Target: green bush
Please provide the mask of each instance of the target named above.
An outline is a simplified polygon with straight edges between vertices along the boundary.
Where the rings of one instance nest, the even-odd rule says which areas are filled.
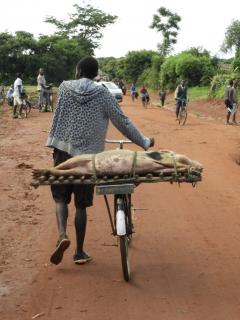
[[[168,87],[170,90],[174,90],[177,85],[179,81],[176,71],[177,58],[176,56],[172,56],[168,58],[167,58],[163,64],[162,64],[160,72],[160,81],[164,87]]]
[[[206,85],[210,84],[210,83],[215,71],[215,67],[214,66],[211,58],[205,55],[199,56],[194,55],[190,53],[183,52],[175,56],[170,57],[166,59],[161,68],[160,76],[160,80],[164,83],[164,85],[171,89],[175,88],[181,79],[187,80],[188,86],[197,86]]]
[[[236,79],[240,84],[240,73],[229,73],[227,74],[218,74],[213,77],[210,88],[210,92],[209,93],[210,97],[219,98],[224,98],[225,90],[226,87],[231,79]]]

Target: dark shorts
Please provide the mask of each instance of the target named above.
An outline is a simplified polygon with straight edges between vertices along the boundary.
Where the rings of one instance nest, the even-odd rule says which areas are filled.
[[[71,195],[74,194],[74,198],[75,206],[78,208],[84,208],[92,206],[93,202],[94,185],[51,185],[51,190],[53,198],[56,202],[62,202],[68,204],[70,203],[71,199]],[[54,149],[53,154],[54,167],[65,161],[73,157],[68,154],[68,153],[61,151],[57,149]]]
[[[233,107],[233,106],[230,101],[231,100],[225,99],[224,103],[225,101],[225,105],[229,112],[231,112],[231,111]]]

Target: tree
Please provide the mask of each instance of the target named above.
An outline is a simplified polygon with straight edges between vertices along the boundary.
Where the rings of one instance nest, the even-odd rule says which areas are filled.
[[[160,82],[159,75],[162,63],[163,63],[163,57],[156,53],[152,55],[151,62],[151,67],[150,65],[147,69],[143,70],[142,74],[139,76],[138,80],[139,84],[140,82],[155,90],[159,89],[161,84]]]
[[[74,76],[74,70],[77,63],[82,57],[94,54],[94,49],[100,46],[98,42],[102,36],[102,29],[115,21],[117,17],[103,13],[103,12],[90,6],[82,7],[75,5],[75,12],[71,14],[68,22],[59,21],[53,17],[46,18],[46,22],[54,24],[57,28],[57,32],[51,35],[40,35],[38,39],[34,39],[33,34],[23,31],[18,31],[13,35],[7,32],[0,33],[0,82],[10,84],[15,78],[17,72],[23,72],[24,83],[35,84],[38,70],[42,66],[46,71],[47,80],[57,85],[63,80],[66,80]]]
[[[238,20],[233,20],[233,21],[231,24],[227,29],[227,30],[225,34],[225,38],[221,48],[222,51],[226,53],[230,51],[235,50],[235,58],[240,58],[240,21]]]
[[[156,52],[152,51],[142,50],[140,51],[132,51],[127,53],[125,63],[125,76],[126,80],[132,82],[136,83],[139,77],[145,69],[149,68],[151,65],[152,55]]]
[[[173,44],[176,44],[177,40],[177,34],[178,36],[177,30],[179,30],[179,28],[178,24],[181,20],[181,17],[175,13],[173,13],[164,7],[160,7],[158,10],[158,14],[153,15],[153,21],[151,25],[150,24],[150,28],[155,29],[159,32],[161,32],[163,37],[163,40],[161,44],[158,44],[158,48],[160,52],[161,55],[165,56],[171,52],[173,48]]]
[[[62,37],[71,39],[72,38],[77,39],[81,45],[85,47],[89,54],[93,54],[94,49],[99,48],[99,41],[102,37],[102,29],[108,25],[114,23],[117,17],[109,14],[105,14],[105,13],[98,9],[93,8],[91,5],[86,5],[84,8],[76,4],[74,6],[76,13],[70,14],[70,18],[68,22],[58,20],[52,16],[46,18],[45,22],[55,25],[57,29],[56,34]]]
[[[201,56],[185,52],[180,53],[180,54],[166,58],[164,62],[161,67],[160,76],[161,81],[163,84],[171,89],[174,89],[180,80],[186,80],[189,86],[193,86],[206,85],[210,84],[216,70],[216,68],[211,58],[206,55],[199,55]]]
[[[0,33],[0,82],[7,83],[11,83],[14,79],[16,75],[16,72],[23,72],[27,79],[31,74],[32,70],[36,65],[36,60],[35,51],[37,47],[37,42],[34,38],[32,34],[24,31],[17,31],[14,36],[6,32],[4,33]]]

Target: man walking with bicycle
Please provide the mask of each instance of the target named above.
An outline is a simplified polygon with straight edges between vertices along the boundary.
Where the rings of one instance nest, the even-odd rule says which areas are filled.
[[[77,64],[76,71],[76,80],[64,81],[60,86],[58,90],[58,101],[55,112],[52,125],[47,142],[47,146],[53,148],[53,154],[54,166],[59,164],[76,155],[85,154],[92,154],[100,152],[104,150],[105,141],[108,125],[110,120],[117,129],[125,136],[136,144],[146,150],[154,144],[153,138],[149,138],[140,133],[128,117],[124,115],[116,100],[107,89],[102,86],[97,85],[93,80],[98,74],[98,63],[96,59],[92,57],[86,57]],[[53,198],[56,204],[56,213],[59,237],[56,247],[50,259],[52,263],[57,265],[61,262],[64,252],[71,244],[66,232],[68,215],[68,205],[71,200],[71,195],[74,194],[75,206],[76,210],[75,217],[76,245],[76,250],[73,258],[74,264],[82,264],[91,260],[90,256],[84,252],[83,248],[87,223],[87,213],[86,208],[92,206],[93,200],[93,185],[52,185],[51,188]]]
[[[180,84],[177,87],[175,91],[176,109],[176,120],[178,120],[178,117],[181,105],[182,106],[186,106],[187,98],[187,88],[183,79]]]
[[[49,99],[49,95],[47,91],[46,82],[44,74],[44,70],[45,69],[41,68],[39,69],[39,73],[37,77],[37,82],[38,100],[38,108],[40,113],[44,104],[44,99],[45,101],[45,107],[43,111],[48,111]]]
[[[22,110],[24,105],[23,94],[23,84],[22,77],[21,73],[17,73],[17,77],[14,83],[13,88],[14,91],[13,94],[14,99],[13,104],[13,117],[14,119],[23,117],[22,116]],[[19,107],[19,111],[17,114],[18,105]]]

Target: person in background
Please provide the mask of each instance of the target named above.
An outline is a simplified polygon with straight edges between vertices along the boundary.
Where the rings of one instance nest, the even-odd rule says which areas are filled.
[[[122,91],[124,96],[125,94],[126,96],[126,87],[123,81],[123,80],[120,79],[118,82],[118,84],[117,84]]]
[[[44,101],[45,99],[45,108],[43,111],[47,111],[48,105],[48,96],[46,86],[46,82],[44,74],[44,70],[45,69],[41,68],[39,69],[39,73],[37,77],[37,82],[38,100],[38,106],[39,112],[42,111],[42,106],[43,108]]]
[[[24,102],[22,98],[23,90],[23,84],[22,77],[21,73],[17,73],[17,77],[15,81],[13,87],[14,85],[13,99],[14,97],[13,108],[13,118],[21,118],[22,114],[22,110]],[[19,106],[19,111],[17,114],[17,110]]]
[[[165,103],[166,95],[166,91],[162,88],[159,93],[159,95],[162,108],[163,107]]]
[[[142,89],[141,87],[140,91],[142,99],[142,103],[144,106],[147,105],[150,99],[149,94],[145,86],[146,85],[142,85]]]
[[[176,121],[178,118],[178,116],[181,105],[184,104],[186,105],[187,99],[187,88],[184,80],[182,80],[180,84],[177,87],[175,91],[176,109]]]
[[[236,118],[238,107],[238,101],[237,86],[237,82],[238,81],[234,80],[232,85],[230,89],[229,90],[229,96],[230,102],[232,106],[231,114],[232,116],[232,124],[237,124]]]
[[[88,154],[94,154],[103,151],[105,146],[105,140],[109,122],[109,119],[117,129],[125,136],[136,144],[146,150],[154,144],[154,139],[146,137],[138,130],[127,116],[121,110],[116,100],[107,89],[97,84],[94,80],[98,73],[98,63],[96,59],[92,57],[85,57],[76,66],[76,80],[65,81],[60,84],[58,91],[58,97],[56,109],[47,142],[47,146],[54,149],[53,153],[54,167],[75,155]],[[53,264],[59,264],[63,257],[64,252],[71,244],[66,232],[68,215],[68,205],[71,200],[71,195],[74,194],[75,206],[75,216],[76,250],[73,258],[74,264],[83,264],[93,259],[83,249],[87,223],[87,207],[92,206],[93,200],[93,193],[94,187],[90,185],[51,185],[51,192],[56,204],[56,213],[59,237],[56,247],[50,259]]]
[[[6,98],[9,106],[13,106],[13,102],[14,98],[13,95],[14,91],[14,87],[15,86],[11,85],[8,90],[6,94]]]
[[[228,125],[233,123],[231,121],[230,123],[230,118],[232,111],[233,106],[230,99],[230,91],[233,85],[233,80],[230,80],[228,85],[225,90],[224,102],[227,109],[226,124]]]
[[[136,100],[138,98],[138,94],[136,86],[134,83],[132,83],[130,88],[130,92],[132,100],[133,103],[136,97]]]

